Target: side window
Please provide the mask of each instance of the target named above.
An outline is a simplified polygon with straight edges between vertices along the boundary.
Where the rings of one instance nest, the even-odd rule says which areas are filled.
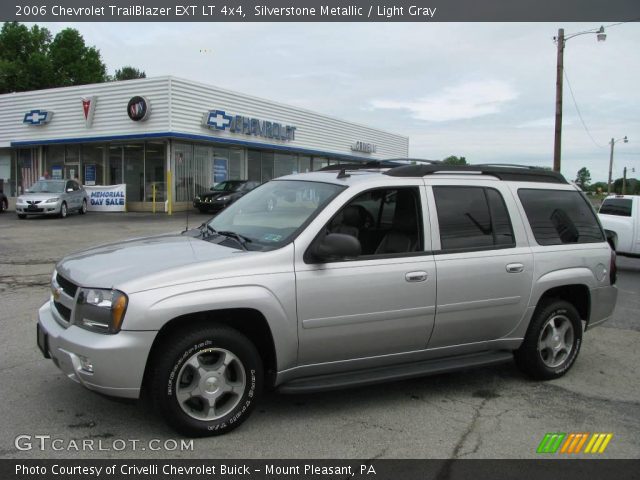
[[[73,182],[73,187],[72,187],[74,191],[76,191],[80,190],[80,186],[78,182],[73,181],[72,184]]]
[[[491,188],[473,187],[444,186],[433,188],[436,203],[442,250],[490,249],[496,247],[515,246],[513,231],[510,220],[503,198],[497,190]]]
[[[553,245],[602,242],[604,239],[602,231],[592,208],[580,192],[572,191],[536,189],[519,189],[518,193],[537,243],[541,245]]]
[[[71,189],[73,190],[74,188],[73,181],[70,180],[66,182],[65,191]]]
[[[422,226],[419,189],[412,187],[394,189],[384,188],[368,191],[354,198],[337,213],[327,226],[328,233],[340,233],[354,236],[360,241],[362,249],[361,257],[418,252],[423,250]]]
[[[599,213],[602,214],[630,217],[631,217],[632,207],[632,199],[623,199],[612,198],[608,199],[605,199],[600,209]]]

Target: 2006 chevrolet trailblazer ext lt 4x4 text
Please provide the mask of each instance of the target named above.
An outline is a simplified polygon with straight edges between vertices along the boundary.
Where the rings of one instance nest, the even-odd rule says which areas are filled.
[[[101,246],[66,257],[58,263],[51,279],[52,297],[39,311],[38,345],[66,375],[90,389],[109,395],[136,398],[145,390],[164,417],[177,431],[193,436],[219,434],[232,430],[248,417],[266,386],[295,393],[362,385],[514,360],[522,370],[535,379],[554,379],[567,372],[578,356],[584,331],[610,318],[617,297],[615,259],[594,211],[582,194],[559,174],[530,167],[479,165],[465,167],[385,161],[359,165],[340,165],[316,172],[281,177],[256,188],[198,229]]]

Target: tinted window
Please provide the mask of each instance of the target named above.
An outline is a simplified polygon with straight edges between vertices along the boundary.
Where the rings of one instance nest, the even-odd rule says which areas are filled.
[[[510,220],[505,204],[499,192],[494,189],[478,187],[433,187],[438,214],[442,250],[451,250],[489,248],[514,245],[514,238]]]
[[[580,192],[536,189],[520,189],[518,193],[537,243],[541,245],[551,245],[600,242],[604,240],[603,235],[592,208]]]
[[[610,199],[606,199],[602,205],[599,212],[601,214],[613,215],[630,217],[632,209],[632,199],[621,199],[614,198]]]
[[[419,190],[413,187],[395,189],[383,188],[371,190],[357,196],[341,209],[327,225],[327,232],[344,234],[353,236],[359,240],[362,250],[361,256],[365,259],[375,255],[395,255],[423,251],[423,245],[421,233],[422,229]]]

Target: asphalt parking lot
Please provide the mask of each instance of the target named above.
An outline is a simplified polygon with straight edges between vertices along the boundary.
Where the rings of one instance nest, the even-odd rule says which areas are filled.
[[[568,375],[556,381],[539,383],[528,380],[511,364],[337,392],[292,396],[269,393],[244,425],[227,436],[193,440],[193,451],[135,450],[129,440],[140,440],[136,449],[152,439],[181,439],[141,403],[117,401],[92,393],[65,378],[51,362],[43,358],[35,343],[35,317],[38,307],[48,299],[50,274],[56,261],[66,254],[88,246],[133,237],[184,229],[185,215],[105,214],[72,215],[66,219],[32,218],[19,221],[11,211],[0,216],[0,458],[167,458],[496,458],[535,458],[538,445],[546,432],[611,432],[614,436],[602,458],[640,458],[640,259],[619,258],[619,298],[613,321],[586,333],[580,357]],[[100,440],[103,451],[41,450],[35,440],[31,450],[18,450],[15,437],[21,435],[47,435],[67,441]],[[117,439],[127,440],[126,448],[105,450]],[[208,215],[190,214],[192,227],[207,219]]]

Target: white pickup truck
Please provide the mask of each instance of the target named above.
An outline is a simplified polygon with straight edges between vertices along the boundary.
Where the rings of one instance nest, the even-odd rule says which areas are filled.
[[[598,214],[601,222],[604,229],[615,233],[617,237],[615,243],[616,253],[627,256],[636,256],[640,257],[640,196],[624,195],[614,195],[606,198],[601,206]]]

